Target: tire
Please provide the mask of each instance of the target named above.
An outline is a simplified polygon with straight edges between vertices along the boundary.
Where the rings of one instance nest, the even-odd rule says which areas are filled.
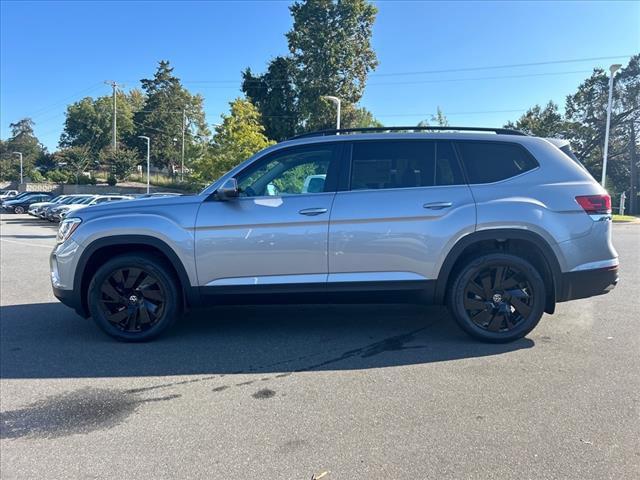
[[[459,270],[453,282],[448,301],[450,311],[461,328],[474,338],[490,343],[504,343],[513,341],[523,337],[533,330],[540,320],[544,312],[546,292],[544,282],[539,272],[527,261],[515,255],[496,253],[481,256],[471,260],[466,266]]]
[[[150,254],[141,253],[117,256],[104,264],[95,272],[88,289],[88,305],[92,318],[105,333],[121,341],[130,342],[138,342],[147,341],[158,336],[170,327],[181,313],[181,295],[179,291],[179,282],[165,261]]]
[[[15,206],[14,213],[17,214],[24,214],[25,211],[23,207],[21,206],[17,206],[16,208]]]

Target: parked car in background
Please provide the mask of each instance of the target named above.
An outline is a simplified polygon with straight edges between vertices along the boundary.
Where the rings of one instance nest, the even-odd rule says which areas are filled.
[[[85,195],[70,199],[70,201],[57,205],[53,205],[45,209],[43,213],[46,219],[52,222],[59,221],[60,217],[59,212],[73,205],[87,205],[99,195]]]
[[[153,192],[155,193],[139,194],[133,196],[137,199],[154,198],[163,197],[180,196],[184,194],[173,192]]]
[[[53,199],[49,202],[40,203],[34,204],[29,208],[29,213],[33,215],[45,219],[48,209],[61,205],[65,205],[73,203],[87,197],[92,197],[95,195],[83,194],[73,194],[71,195],[61,195]]]
[[[52,198],[52,195],[48,193],[40,193],[36,194],[26,195],[20,198],[16,198],[12,200],[6,201],[2,203],[2,209],[5,211],[12,212],[18,214],[22,214],[26,212],[31,204],[39,202],[43,202],[48,201]]]
[[[32,191],[28,192],[24,192],[20,193],[19,194],[12,197],[8,197],[7,199],[0,201],[0,208],[4,209],[6,203],[21,199],[35,195],[50,195],[50,192],[38,191]]]
[[[5,200],[7,200],[18,195],[18,191],[14,190],[0,190],[0,201]]]
[[[88,202],[79,203],[75,203],[68,205],[61,206],[56,212],[54,216],[54,220],[60,221],[65,218],[68,214],[87,207],[104,203],[122,200],[133,200],[134,197],[126,195],[97,195]]]
[[[54,204],[58,204],[64,200],[64,199],[69,196],[65,195],[59,195],[46,202],[37,202],[30,205],[28,209],[28,214],[34,216],[38,216],[37,213],[43,208],[50,205]]]

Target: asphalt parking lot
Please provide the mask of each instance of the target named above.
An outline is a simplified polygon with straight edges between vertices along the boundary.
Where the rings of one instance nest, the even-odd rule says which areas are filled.
[[[0,476],[4,479],[108,478],[308,479],[326,472],[325,479],[459,479],[463,478],[574,479],[637,478],[640,474],[640,309],[637,287],[640,283],[640,225],[614,225],[614,242],[621,257],[621,284],[609,295],[559,305],[554,316],[546,316],[528,338],[508,345],[485,345],[469,339],[457,328],[443,308],[410,306],[306,306],[222,307],[190,315],[161,340],[146,344],[123,344],[112,341],[51,296],[47,260],[55,240],[55,226],[26,216],[1,216],[0,365]]]

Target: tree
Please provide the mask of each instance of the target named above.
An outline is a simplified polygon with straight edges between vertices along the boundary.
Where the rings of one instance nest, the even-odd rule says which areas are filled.
[[[66,114],[64,129],[59,144],[62,148],[74,146],[85,146],[96,155],[105,148],[112,144],[113,100],[111,95],[95,98],[87,97],[68,106]],[[143,109],[144,97],[139,90],[134,89],[127,94],[117,91],[117,140],[128,146],[136,143],[136,127],[134,121],[134,113]]]
[[[76,184],[80,183],[80,176],[88,170],[92,170],[98,164],[97,159],[95,156],[87,146],[72,146],[59,152],[58,159],[58,165],[62,167],[69,172],[75,177]]]
[[[107,148],[102,151],[100,156],[101,164],[106,167],[113,176],[119,181],[123,181],[127,179],[136,168],[140,161],[139,152],[135,149],[131,149],[121,144],[114,153],[113,148]]]
[[[295,81],[299,94],[298,102],[301,118],[308,128],[325,128],[332,116],[327,104],[318,100],[324,95],[334,95],[341,98],[343,102],[356,104],[362,96],[369,71],[374,70],[378,63],[376,55],[371,45],[372,28],[377,12],[377,8],[365,0],[307,0],[294,2],[290,7],[293,20],[293,28],[286,35],[291,56],[295,67]]]
[[[430,120],[424,120],[418,123],[418,126],[429,126],[430,122],[435,123],[436,126],[440,126],[444,127],[449,126],[448,119],[439,106],[438,106],[435,114],[432,114]]]
[[[216,128],[209,154],[196,163],[196,175],[198,179],[208,182],[216,179],[258,151],[274,143],[265,136],[265,129],[261,122],[261,116],[257,109],[249,100],[238,98],[230,103],[230,115],[222,115],[223,122]]]
[[[160,168],[166,168],[173,174],[181,160],[182,134],[184,127],[186,148],[198,142],[204,142],[209,134],[206,124],[203,108],[203,98],[199,95],[192,95],[182,87],[179,79],[173,75],[173,70],[168,61],[160,61],[153,78],[141,80],[142,89],[146,95],[144,109],[134,115],[134,120],[139,127],[138,134],[149,136],[151,140],[151,161]],[[137,146],[142,147],[142,143],[138,141]]]
[[[248,67],[243,73],[242,90],[261,113],[267,137],[279,141],[289,138],[297,133],[299,118],[297,111],[297,92],[294,82],[295,71],[293,62],[290,58],[282,57],[276,57],[269,65],[266,73],[255,77]]]
[[[567,125],[558,109],[558,105],[551,101],[543,108],[539,105],[536,105],[525,112],[515,123],[509,121],[503,128],[508,128],[515,129],[534,136],[557,138],[564,138],[567,133]]]
[[[369,72],[377,67],[377,59],[371,44],[372,27],[378,10],[365,0],[305,0],[294,2],[290,8],[293,19],[293,28],[286,34],[290,55],[286,57],[277,57],[270,62],[265,74],[256,76],[248,69],[243,73],[242,89],[249,99],[256,105],[263,117],[267,135],[277,140],[282,140],[302,131],[335,128],[335,107],[321,98],[325,95],[333,95],[342,99],[342,127],[351,127],[380,125],[371,113],[359,108],[356,103],[361,99]]]
[[[2,178],[19,179],[19,162],[17,157],[13,152],[18,152],[22,153],[23,165],[23,172],[25,176],[29,175],[35,166],[39,164],[46,155],[46,150],[39,141],[34,132],[34,122],[29,118],[25,118],[9,125],[11,132],[11,136],[0,145],[0,158],[1,160],[0,167]]]

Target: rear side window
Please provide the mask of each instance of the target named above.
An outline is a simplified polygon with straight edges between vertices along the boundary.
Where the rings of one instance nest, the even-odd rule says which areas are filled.
[[[353,143],[351,178],[351,190],[427,187],[441,185],[452,185],[464,183],[462,175],[451,145],[446,142],[420,141],[369,141]]]
[[[455,142],[471,184],[491,183],[510,178],[536,168],[538,164],[534,158],[522,147],[516,144],[493,142]]]

